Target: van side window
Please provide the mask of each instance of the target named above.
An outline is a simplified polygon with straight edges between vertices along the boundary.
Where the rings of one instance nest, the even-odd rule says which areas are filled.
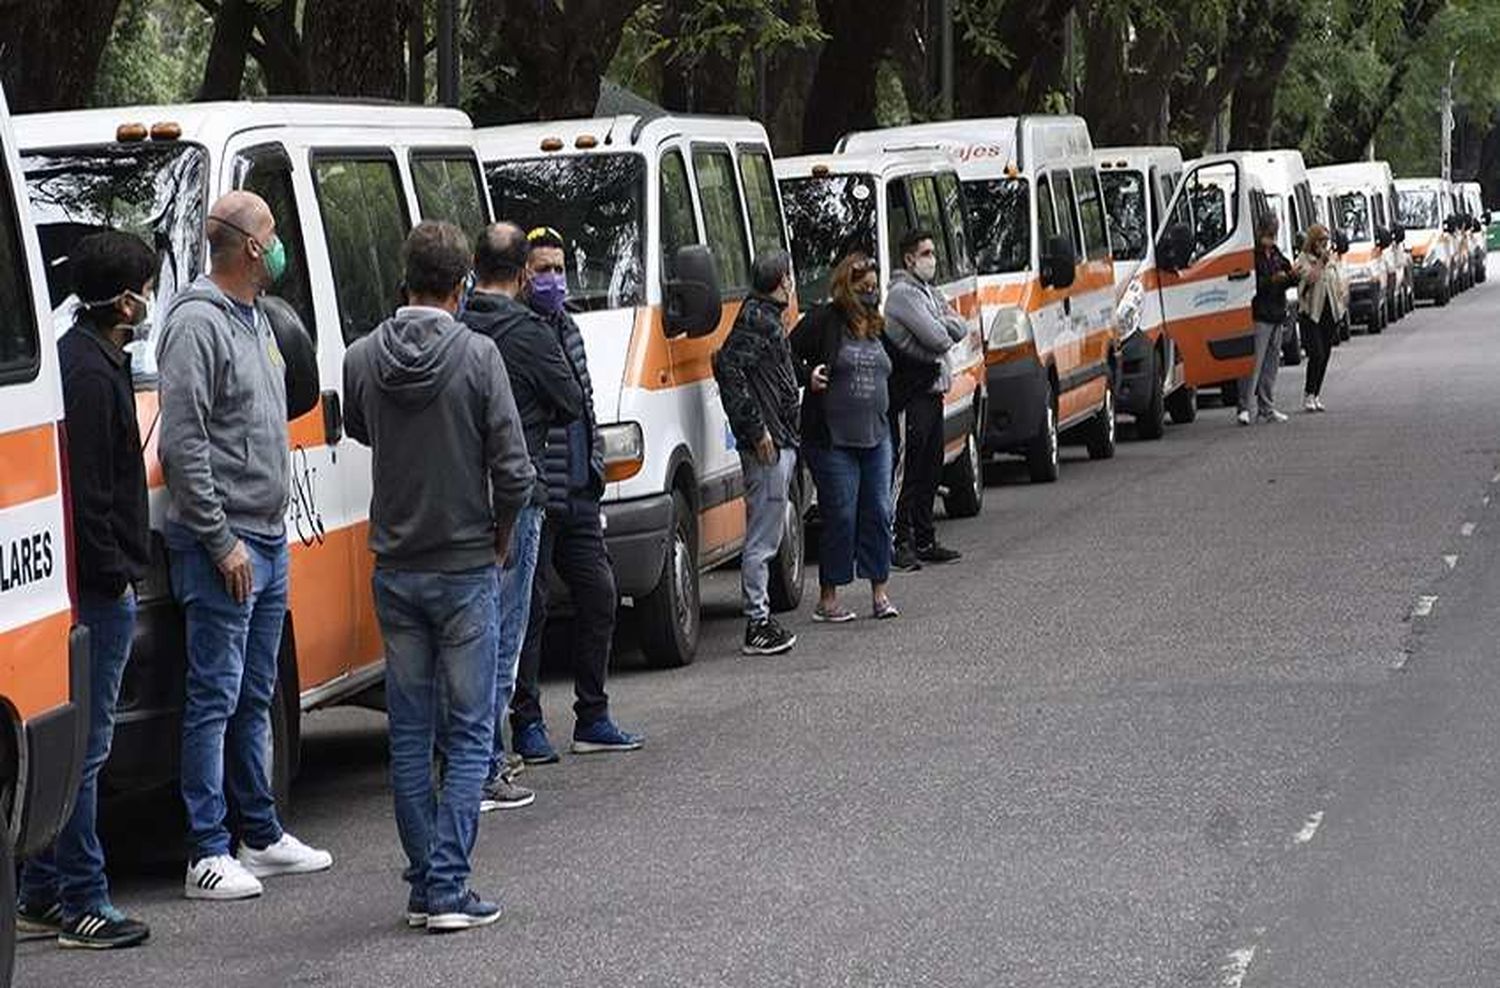
[[[15,202],[10,191],[11,185],[4,162],[0,159],[0,187],[6,190],[0,205],[0,383],[14,383],[35,378],[40,366],[39,338],[27,260]]]
[[[659,174],[662,261],[664,277],[672,277],[677,251],[682,247],[700,243],[685,164],[681,152],[674,149],[667,152],[661,157]]]
[[[904,267],[904,259],[901,255],[901,242],[916,225],[912,218],[906,194],[907,183],[904,178],[888,182],[886,186],[888,218],[888,234],[891,270],[898,270]]]
[[[974,266],[965,223],[965,201],[961,186],[956,174],[952,172],[943,172],[936,177],[937,187],[941,200],[950,242],[950,257],[953,263],[954,275],[962,277],[974,273]]]
[[[765,251],[786,248],[786,239],[773,170],[768,152],[760,149],[742,149],[739,153],[739,169],[749,215],[751,239],[757,255]]]
[[[693,165],[696,184],[702,211],[707,242],[712,250],[720,277],[721,289],[726,295],[746,293],[750,286],[750,265],[748,241],[732,159],[727,149],[715,147],[693,149]]]
[[[1387,228],[1389,224],[1388,222],[1384,196],[1378,192],[1373,195],[1373,222],[1380,228]]]
[[[1039,246],[1042,252],[1049,250],[1051,241],[1059,235],[1057,219],[1050,184],[1047,177],[1038,175],[1036,188],[1039,237]]]
[[[1194,260],[1226,242],[1238,226],[1239,180],[1239,167],[1230,161],[1206,165],[1194,170],[1187,180],[1183,201],[1186,205],[1195,242]],[[1269,210],[1269,206],[1261,196],[1260,207]]]
[[[1068,172],[1059,170],[1052,173],[1057,216],[1061,234],[1067,237],[1073,245],[1076,261],[1082,261],[1086,255],[1079,226],[1072,179]]]
[[[285,246],[287,261],[286,273],[269,291],[290,304],[298,314],[312,339],[316,342],[318,334],[302,226],[293,183],[291,159],[281,144],[270,144],[248,149],[237,156],[234,167],[235,187],[258,194],[269,206],[275,220],[277,236]]]
[[[356,341],[388,317],[399,303],[398,292],[402,276],[401,252],[410,224],[396,163],[391,156],[339,157],[315,153],[313,170],[330,258],[343,336],[347,344]]]
[[[1106,230],[1102,196],[1097,171],[1091,166],[1074,170],[1074,177],[1078,195],[1079,213],[1085,240],[1085,251],[1087,258],[1095,260],[1108,259],[1110,255],[1109,242]]]
[[[457,225],[473,239],[483,230],[488,221],[477,160],[470,155],[450,152],[414,152],[411,161],[412,176],[422,219],[447,221]]]
[[[953,277],[953,267],[948,244],[944,232],[943,213],[932,175],[911,178],[910,183],[916,226],[933,234],[935,251],[937,258],[937,280],[944,283]]]

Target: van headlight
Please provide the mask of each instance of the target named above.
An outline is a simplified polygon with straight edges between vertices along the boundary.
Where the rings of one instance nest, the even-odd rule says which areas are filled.
[[[642,427],[633,421],[599,426],[598,431],[602,441],[605,470],[605,481],[618,482],[634,477],[642,469],[644,460],[644,440]]]
[[[993,349],[1009,348],[1032,342],[1034,337],[1030,318],[1026,312],[1016,307],[1007,307],[999,310],[991,324],[987,338],[988,346]]]

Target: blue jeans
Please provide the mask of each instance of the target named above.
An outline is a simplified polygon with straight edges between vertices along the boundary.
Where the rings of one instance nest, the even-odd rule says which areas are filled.
[[[873,448],[809,446],[811,467],[817,489],[821,533],[819,551],[820,583],[824,586],[842,586],[853,582],[857,566],[858,575],[873,582],[885,582],[889,578],[893,548],[892,511],[892,452],[888,439]]]
[[[403,875],[417,897],[436,910],[457,904],[466,889],[482,791],[492,753],[498,649],[498,571],[494,565],[459,573],[411,572],[377,569],[374,578],[375,605],[385,645],[391,774],[398,832],[409,864]],[[440,794],[434,783],[433,751],[441,748],[445,761]]]
[[[44,907],[55,901],[61,905],[64,922],[111,903],[104,856],[96,831],[97,780],[110,752],[115,720],[115,709],[135,630],[136,596],[130,589],[123,596],[112,599],[83,593],[79,603],[79,621],[90,629],[90,674],[89,725],[80,785],[74,808],[53,845],[28,860],[23,867],[21,901]]]
[[[253,567],[253,590],[243,605],[230,596],[218,566],[198,542],[186,542],[169,530],[173,591],[186,613],[188,665],[183,720],[181,787],[187,813],[189,861],[229,853],[231,841],[226,825],[226,785],[239,817],[242,841],[259,850],[281,839],[268,762],[271,705],[277,681],[279,652],[287,607],[289,554],[286,544],[244,539]]]
[[[497,777],[503,767],[505,751],[502,727],[514,693],[519,660],[531,610],[532,586],[537,566],[545,506],[531,505],[522,509],[517,518],[512,536],[512,549],[509,564],[501,568],[499,577],[498,650],[495,692],[493,753],[490,766],[490,778]]]

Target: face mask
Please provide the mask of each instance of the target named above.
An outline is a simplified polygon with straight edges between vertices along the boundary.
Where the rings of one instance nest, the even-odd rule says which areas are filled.
[[[913,273],[922,281],[930,283],[935,278],[937,262],[935,257],[918,257],[913,266]]]
[[[565,274],[553,272],[544,272],[533,275],[529,282],[530,297],[532,304],[537,310],[546,314],[554,314],[563,310],[568,297],[568,288]]]
[[[263,260],[269,278],[272,284],[278,283],[285,274],[287,266],[287,258],[285,244],[278,236],[269,246],[263,248]]]
[[[876,291],[863,291],[856,293],[856,297],[862,305],[872,310],[877,308],[879,304],[879,293]]]

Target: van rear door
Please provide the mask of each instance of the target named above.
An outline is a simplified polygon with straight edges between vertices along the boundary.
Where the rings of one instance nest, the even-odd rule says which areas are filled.
[[[1249,376],[1254,366],[1254,330],[1251,307],[1255,289],[1252,190],[1265,205],[1256,183],[1236,159],[1210,159],[1190,169],[1175,191],[1156,247],[1157,269],[1155,278],[1168,334],[1182,355],[1184,383],[1197,388]],[[1175,237],[1192,244],[1178,271],[1165,270],[1163,262],[1172,260],[1167,245]]]

